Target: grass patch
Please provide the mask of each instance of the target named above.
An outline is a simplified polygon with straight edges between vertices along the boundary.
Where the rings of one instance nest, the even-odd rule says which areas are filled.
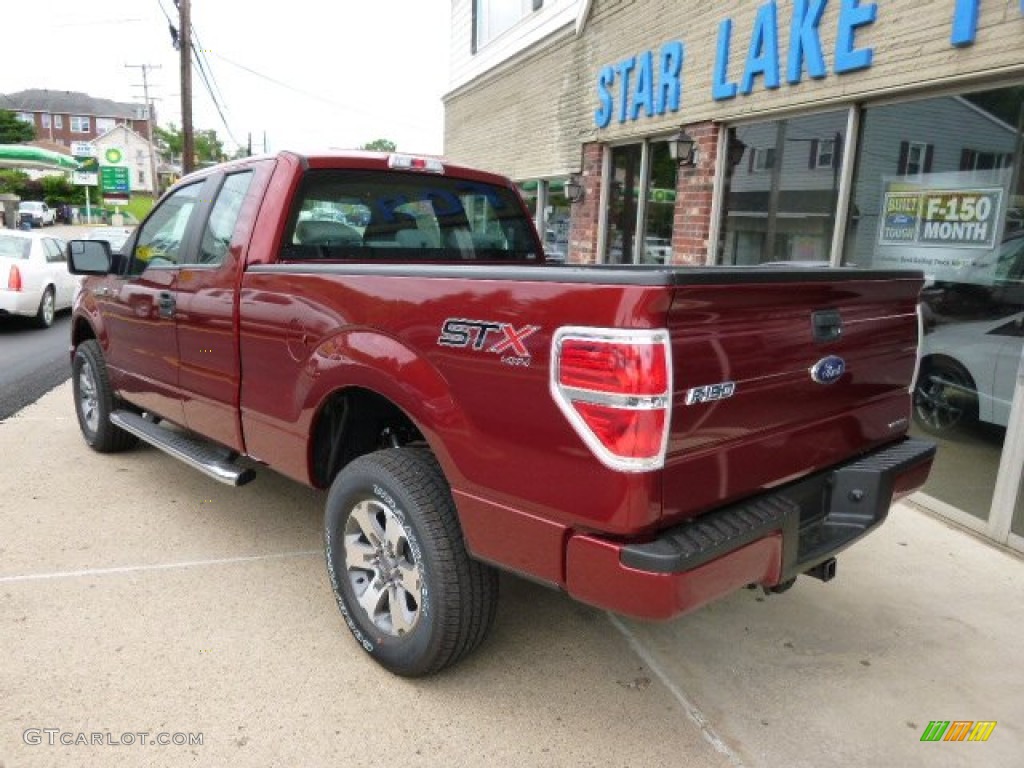
[[[154,205],[154,198],[138,194],[133,194],[130,199],[128,204],[123,210],[136,218],[140,222],[150,211]]]

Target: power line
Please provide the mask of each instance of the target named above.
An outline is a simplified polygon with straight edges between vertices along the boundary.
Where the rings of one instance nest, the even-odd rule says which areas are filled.
[[[205,54],[206,50],[199,39],[194,23],[192,26],[192,36],[194,43],[194,50],[196,54],[197,60],[201,68],[205,68],[214,87],[226,111],[230,111],[223,92],[218,83],[212,68]]]
[[[231,130],[220,104],[213,92],[213,90],[205,68],[198,57],[195,44],[192,44],[192,50],[196,57],[199,73],[208,93],[229,137],[236,146],[242,146]]]
[[[156,1],[168,24],[173,43],[176,49],[180,51],[183,40],[188,40],[188,45],[190,49],[190,58],[194,57],[201,79],[212,102],[231,141],[237,146],[242,146],[231,129],[225,114],[226,104],[222,107],[221,102],[225,100],[222,91],[217,83],[212,70],[201,46],[195,28],[190,18],[187,22],[183,19],[179,20],[179,27],[175,26],[174,22],[164,6],[162,0]],[[186,35],[181,28],[186,22],[188,27]],[[179,0],[173,0],[179,7],[180,12]]]
[[[291,85],[283,81],[227,58],[219,54],[211,52],[213,57],[266,81],[270,82],[285,89],[331,106],[376,119],[378,115],[350,104],[346,104],[329,99],[320,94],[304,90]],[[429,130],[428,126],[422,124],[394,118],[391,122],[422,130]]]

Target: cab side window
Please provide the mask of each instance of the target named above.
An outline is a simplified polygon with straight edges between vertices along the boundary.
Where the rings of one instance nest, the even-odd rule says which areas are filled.
[[[241,209],[253,177],[252,170],[227,176],[222,186],[203,232],[197,263],[204,265],[220,265],[228,252]]]
[[[171,267],[179,265],[183,256],[181,252],[189,220],[199,201],[199,193],[202,186],[202,181],[177,190],[159,206],[141,228],[135,245],[129,270],[129,275],[139,275],[149,267]]]

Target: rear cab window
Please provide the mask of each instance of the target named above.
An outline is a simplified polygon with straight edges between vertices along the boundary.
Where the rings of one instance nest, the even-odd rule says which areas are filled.
[[[543,257],[530,222],[514,190],[481,182],[426,174],[389,171],[311,170],[306,174],[288,220],[281,256],[283,262],[318,259],[363,261],[494,262],[543,262]]]
[[[15,259],[26,260],[30,257],[31,241],[26,238],[7,236],[0,235],[0,257],[5,257]]]

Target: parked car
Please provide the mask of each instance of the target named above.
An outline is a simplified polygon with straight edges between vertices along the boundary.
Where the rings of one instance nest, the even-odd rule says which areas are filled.
[[[1006,427],[1024,344],[1024,312],[1010,316],[983,321],[943,325],[925,335],[922,347],[922,364],[914,398],[914,413],[917,424],[931,434],[951,434],[979,421]]]
[[[13,230],[0,231],[0,316],[32,316],[38,326],[45,328],[52,324],[55,312],[70,307],[80,280],[68,272],[65,242],[61,239],[36,233]]]
[[[27,222],[31,227],[38,227],[51,226],[56,223],[56,213],[55,209],[51,209],[45,202],[37,201],[23,201],[19,203],[19,223],[23,224]]]
[[[100,227],[89,230],[84,236],[84,239],[107,241],[110,245],[112,252],[118,252],[134,231],[134,227],[118,227],[111,226],[107,227]]]
[[[670,239],[662,237],[648,236],[644,242],[644,254],[643,263],[650,264],[666,264],[670,262],[672,251]]]

